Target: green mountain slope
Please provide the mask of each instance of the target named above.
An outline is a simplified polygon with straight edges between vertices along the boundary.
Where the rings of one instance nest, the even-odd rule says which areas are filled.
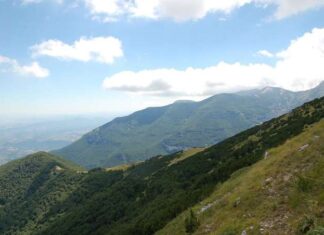
[[[22,177],[19,170],[10,170],[10,164],[0,167],[0,172],[4,172],[2,178],[10,178],[16,174],[20,175],[14,180],[16,189],[22,187],[17,195],[11,190],[12,197],[5,197],[0,208],[0,234],[7,234],[95,234],[142,235],[153,234],[161,229],[184,211],[190,208],[211,195],[219,184],[229,179],[235,171],[254,164],[263,158],[265,153],[272,148],[280,146],[290,139],[304,132],[311,125],[321,120],[324,115],[324,97],[308,103],[286,115],[282,116],[250,129],[206,149],[196,149],[189,152],[181,152],[166,156],[158,156],[139,164],[119,169],[94,169],[88,172],[84,172],[62,165],[63,171],[55,171],[57,162],[54,156],[54,164],[45,164],[41,167],[34,167],[35,162],[25,169],[35,169],[34,173],[30,173],[26,170],[26,176]],[[6,181],[0,185],[0,192],[10,190],[6,185]],[[27,164],[24,158],[17,167]],[[29,179],[25,186],[25,177]],[[43,160],[49,162],[53,160]]]
[[[25,157],[24,159],[13,161],[0,167],[0,234],[27,234],[35,229],[39,229],[38,224],[44,219],[44,215],[57,203],[66,199],[69,193],[72,192],[77,185],[77,182],[81,179],[76,172],[84,170],[82,168],[74,165],[64,160],[42,152]]]
[[[193,207],[199,222],[199,226],[194,234],[240,234],[244,231],[248,234],[324,234],[324,148],[323,144],[324,136],[324,119],[319,123],[315,124],[308,128],[301,134],[289,140],[284,144],[276,148],[268,149],[266,158],[251,166],[235,172],[228,181],[217,187],[211,196]],[[188,210],[171,222],[163,229],[156,235],[187,234],[184,223],[189,214]]]
[[[241,92],[234,94],[220,94],[199,102],[177,102],[167,106],[142,110],[126,117],[118,118],[94,130],[72,144],[54,153],[88,168],[112,166],[140,161],[159,154],[167,154],[188,148],[209,146],[250,127],[283,114],[304,103],[324,95],[324,82],[312,90],[301,92],[292,92],[278,88],[267,88]]]

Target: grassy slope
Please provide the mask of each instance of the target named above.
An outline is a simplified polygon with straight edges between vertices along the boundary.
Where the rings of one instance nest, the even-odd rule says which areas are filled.
[[[305,216],[313,219],[317,225],[324,225],[324,144],[324,120],[312,126],[303,133],[279,147],[268,150],[269,156],[252,166],[238,171],[232,175],[231,179],[219,186],[210,197],[193,207],[200,221],[200,226],[195,234],[240,234],[244,229],[249,234],[295,234],[300,224],[305,222]],[[185,234],[184,221],[189,212],[184,212],[160,231],[156,235]],[[298,149],[306,144],[310,146],[303,151]]]
[[[174,160],[170,161],[169,166],[171,166],[171,165],[179,163],[179,162],[184,160],[195,155],[196,154],[203,151],[204,150],[206,149],[204,148],[192,148],[190,149],[189,149],[185,151],[184,151],[173,159]]]
[[[171,160],[168,166],[170,166],[177,163],[182,161],[188,158],[193,156],[198,153],[201,152],[207,148],[202,148],[196,147],[198,148],[192,148],[182,151],[175,155],[174,159]],[[137,162],[139,163],[129,164],[124,164],[113,167],[106,168],[105,170],[108,171],[125,171],[130,168],[142,163],[143,162]]]

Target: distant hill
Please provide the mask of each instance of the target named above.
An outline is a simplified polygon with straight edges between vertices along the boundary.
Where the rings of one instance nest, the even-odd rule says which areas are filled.
[[[233,94],[219,94],[200,102],[180,101],[164,107],[148,108],[125,117],[118,118],[90,132],[72,144],[62,149],[52,152],[88,168],[102,166],[107,167],[141,161],[160,154],[167,154],[193,147],[206,147],[214,144],[241,131],[280,115],[306,102],[324,95],[324,82],[317,87],[311,90],[302,92],[293,92],[278,88],[269,87],[261,89],[240,92]]]
[[[302,232],[304,234],[318,226],[323,226],[323,189],[322,180],[323,148],[321,144],[324,136],[323,122],[324,112],[324,97],[305,104],[289,113],[249,129],[206,149],[198,148],[165,156],[158,156],[138,164],[107,169],[99,168],[85,171],[72,164],[50,154],[38,153],[0,167],[0,234],[18,235],[22,234],[73,235],[103,234],[108,235],[147,235],[165,231],[165,234],[177,234],[187,227],[198,234],[215,231],[219,234],[240,234],[246,229],[255,228],[255,233],[247,234],[259,234],[262,228],[266,232],[270,231],[268,225],[280,226]],[[189,208],[193,208],[194,217],[184,222],[182,215],[187,218]],[[200,223],[195,223],[197,216]],[[203,207],[208,208],[201,212]],[[211,206],[206,205],[216,202]]]

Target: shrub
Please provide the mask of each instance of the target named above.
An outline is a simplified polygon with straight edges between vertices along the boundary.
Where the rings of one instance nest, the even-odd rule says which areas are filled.
[[[308,234],[308,232],[310,232],[315,226],[315,221],[313,217],[309,216],[305,216],[300,222],[297,230],[297,234]]]
[[[324,235],[324,227],[316,227],[316,228],[308,232],[307,235]]]
[[[196,231],[199,225],[199,222],[196,216],[193,211],[194,210],[190,210],[189,214],[185,220],[185,231],[190,234],[191,234]]]
[[[303,176],[298,176],[297,179],[296,183],[297,187],[298,190],[302,192],[307,192],[311,191],[311,190],[313,187],[312,181],[309,179]]]

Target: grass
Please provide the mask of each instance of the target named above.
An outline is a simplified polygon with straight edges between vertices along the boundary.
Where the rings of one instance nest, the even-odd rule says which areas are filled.
[[[200,225],[198,229],[194,234],[241,234],[244,230],[249,234],[306,234],[300,232],[300,227],[307,224],[304,218],[312,218],[313,225],[309,228],[324,225],[324,220],[323,216],[324,208],[324,146],[322,145],[324,137],[324,119],[322,121],[310,127],[297,137],[293,138],[280,147],[268,150],[270,156],[247,168],[242,169],[234,173],[230,179],[217,187],[212,195],[192,208],[198,218]],[[159,231],[157,235],[185,234],[184,221],[189,211],[185,211],[163,229]],[[306,144],[310,146],[299,152],[299,148]]]
[[[200,152],[201,152],[207,148],[192,148],[187,150],[179,154],[176,158],[172,159],[172,161],[170,161],[169,166],[176,164],[179,162],[180,162]]]
[[[131,167],[133,165],[131,164],[122,164],[124,165],[119,165],[114,167],[106,168],[106,171],[125,171]]]

